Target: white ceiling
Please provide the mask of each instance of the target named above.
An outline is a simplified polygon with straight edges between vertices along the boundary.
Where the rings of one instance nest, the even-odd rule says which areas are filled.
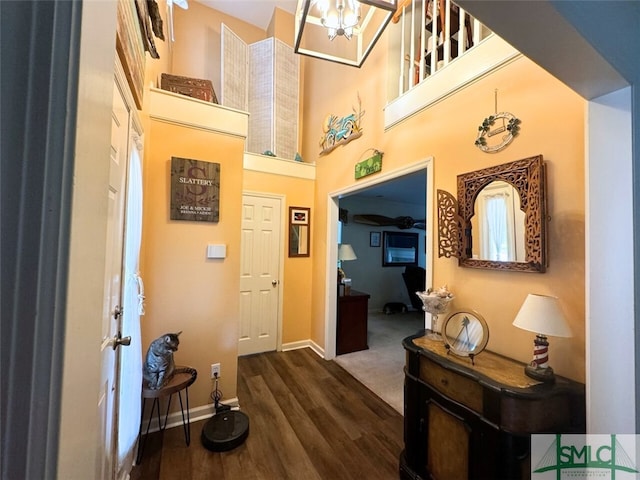
[[[297,2],[296,0],[198,0],[198,2],[219,11],[259,27],[264,30],[266,30],[272,18],[273,12],[276,7],[294,14]]]

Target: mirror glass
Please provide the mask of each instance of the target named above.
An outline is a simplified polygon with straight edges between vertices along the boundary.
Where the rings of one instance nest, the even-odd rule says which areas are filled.
[[[496,180],[484,187],[477,195],[474,208],[475,215],[471,218],[472,234],[472,259],[508,262],[525,262],[525,215],[521,208],[521,202],[519,192],[510,184],[501,180]]]
[[[442,334],[446,347],[453,353],[460,356],[473,356],[478,354],[486,347],[489,336],[488,327],[483,317],[476,312],[469,310],[458,310],[447,317],[442,329]]]
[[[305,225],[291,225],[290,229],[289,248],[290,248],[289,252],[290,256],[308,256],[309,237],[308,236],[309,227]]]

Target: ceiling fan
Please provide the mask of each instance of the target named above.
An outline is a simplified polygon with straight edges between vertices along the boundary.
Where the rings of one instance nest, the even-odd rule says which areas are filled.
[[[426,230],[426,219],[416,220],[409,216],[388,217],[374,214],[357,214],[353,216],[353,221],[356,223],[379,226],[394,226],[400,229],[409,229],[413,228]]]

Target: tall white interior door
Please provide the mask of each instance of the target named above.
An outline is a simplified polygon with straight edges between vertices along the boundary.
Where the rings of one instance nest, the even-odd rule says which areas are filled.
[[[282,199],[257,195],[243,195],[241,251],[240,306],[240,320],[238,354],[245,355],[276,350],[278,345],[280,298],[280,283],[279,278],[282,249]]]
[[[118,388],[117,379],[118,364],[117,345],[121,323],[122,305],[121,300],[122,286],[124,222],[130,114],[117,84],[114,84],[109,185],[108,193],[107,248],[105,255],[105,274],[102,319],[101,352],[102,365],[100,394],[98,400],[98,409],[100,416],[101,453],[96,478],[109,479],[114,478],[116,465],[115,452],[117,433],[116,413]]]

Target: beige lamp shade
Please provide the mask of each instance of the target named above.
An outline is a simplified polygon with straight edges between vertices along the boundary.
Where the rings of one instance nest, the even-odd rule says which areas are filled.
[[[514,320],[513,325],[524,330],[547,336],[566,337],[571,337],[572,333],[568,324],[559,306],[558,297],[534,294],[529,294],[525,300]]]
[[[338,259],[341,261],[345,261],[356,260],[357,257],[351,245],[349,244],[340,244],[338,252]]]

